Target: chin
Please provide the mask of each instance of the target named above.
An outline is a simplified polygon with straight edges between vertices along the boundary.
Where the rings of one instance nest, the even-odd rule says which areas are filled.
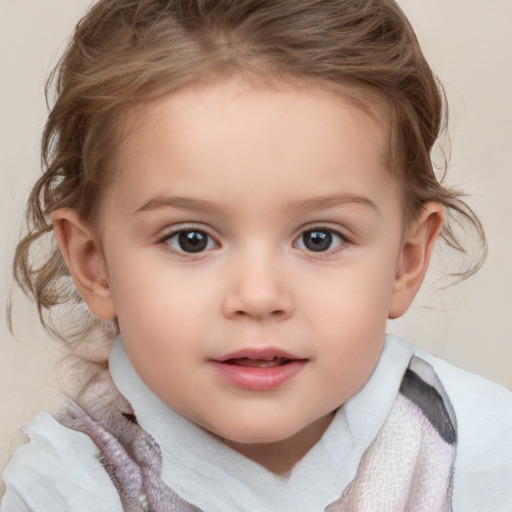
[[[245,444],[269,444],[278,443],[294,437],[298,433],[294,431],[290,432],[280,432],[276,431],[264,432],[260,430],[256,432],[242,432],[237,435],[232,435],[228,437],[224,437],[222,438],[234,443]]]
[[[212,431],[220,438],[228,443],[244,444],[248,445],[253,444],[269,444],[278,443],[295,438],[301,437],[301,433],[307,434],[309,423],[303,423],[293,419],[280,417],[277,421],[265,420],[263,423],[259,417],[257,421],[242,421],[235,419],[235,423],[228,425],[223,425],[224,428],[216,429]]]
[[[225,423],[222,425],[201,425],[207,430],[219,438],[228,442],[244,444],[262,444],[275,443],[292,437],[302,429],[290,428],[293,423],[292,421],[286,422],[273,422],[268,420],[263,423],[260,421],[244,421],[240,418],[233,418],[233,422]]]

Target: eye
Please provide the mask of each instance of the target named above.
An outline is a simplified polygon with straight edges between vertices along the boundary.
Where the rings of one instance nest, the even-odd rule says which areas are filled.
[[[198,253],[217,247],[217,244],[210,235],[203,231],[195,229],[189,229],[187,230],[181,230],[173,233],[165,237],[162,241],[169,245],[173,249],[178,252],[185,253]]]
[[[321,228],[306,230],[295,242],[294,246],[304,250],[315,252],[324,252],[335,249],[341,246],[345,241],[341,235],[333,230]]]

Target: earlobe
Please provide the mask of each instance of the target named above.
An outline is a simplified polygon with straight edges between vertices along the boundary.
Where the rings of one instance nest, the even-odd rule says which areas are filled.
[[[76,211],[70,208],[59,208],[52,213],[52,220],[56,237],[62,254],[66,262],[78,290],[91,311],[97,317],[107,320],[112,319],[117,315],[109,283],[107,269],[102,251],[93,229],[81,219]]]
[[[413,223],[409,227],[405,233],[393,287],[388,316],[390,318],[398,318],[406,312],[418,291],[425,276],[435,242],[443,226],[444,208],[440,203],[430,202],[425,204],[420,217]]]

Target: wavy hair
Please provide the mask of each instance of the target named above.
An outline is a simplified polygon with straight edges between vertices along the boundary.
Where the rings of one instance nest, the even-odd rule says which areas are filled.
[[[104,191],[112,180],[119,146],[126,134],[124,129],[126,116],[135,107],[192,84],[219,79],[236,74],[265,81],[312,85],[316,88],[340,92],[366,109],[379,102],[384,107],[389,136],[390,168],[403,189],[404,217],[409,220],[417,217],[428,200],[442,203],[448,213],[440,236],[448,246],[464,254],[465,250],[456,233],[456,225],[467,223],[481,241],[481,255],[457,275],[463,279],[473,273],[482,265],[486,249],[485,236],[478,218],[464,201],[461,193],[446,186],[436,175],[431,156],[434,145],[445,125],[447,114],[444,92],[425,59],[410,23],[394,0],[99,0],[78,24],[64,54],[47,83],[47,97],[54,91],[55,100],[49,114],[42,140],[43,173],[31,191],[26,214],[27,231],[17,246],[14,262],[14,278],[25,293],[35,300],[43,324],[50,333],[63,340],[81,338],[99,324],[98,320],[87,314],[54,238],[50,214],[60,207],[72,207],[84,220],[94,222]],[[58,305],[75,306],[82,320],[75,329],[67,330],[56,324],[53,313]]]

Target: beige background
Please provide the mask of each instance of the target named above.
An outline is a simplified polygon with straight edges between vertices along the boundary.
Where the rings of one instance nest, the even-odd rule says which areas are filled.
[[[439,292],[430,284],[437,280],[435,271],[405,318],[390,323],[389,330],[405,337],[458,365],[498,381],[512,389],[512,298],[512,216],[510,208],[512,185],[512,30],[512,0],[400,0],[400,4],[410,17],[433,67],[445,83],[451,106],[450,132],[452,141],[450,182],[459,184],[471,195],[470,203],[479,213],[486,227],[490,248],[488,260],[484,268],[471,280]],[[56,379],[52,370],[60,355],[57,344],[50,342],[41,329],[33,306],[19,294],[15,295],[15,313],[16,341],[7,330],[5,309],[11,287],[10,268],[13,249],[18,237],[23,209],[30,188],[39,171],[39,140],[46,113],[43,92],[44,81],[73,25],[89,4],[89,0],[0,0],[0,398],[0,468],[12,448],[11,440],[17,428],[55,400]],[[443,267],[438,260],[433,266]]]

